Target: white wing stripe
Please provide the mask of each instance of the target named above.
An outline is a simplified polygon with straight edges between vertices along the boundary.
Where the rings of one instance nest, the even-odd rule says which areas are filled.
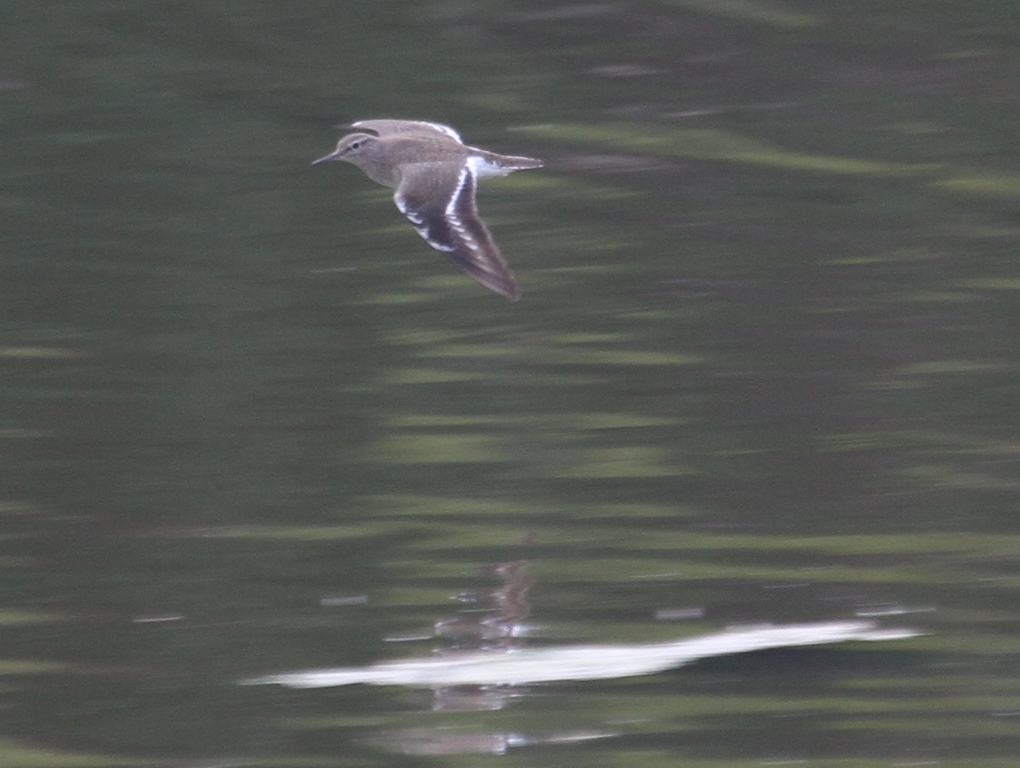
[[[469,164],[466,164],[458,179],[458,183],[445,209],[446,219],[464,244],[475,253],[482,253],[482,248],[470,231],[465,227],[458,211],[458,204],[469,175],[473,177],[472,170]]]

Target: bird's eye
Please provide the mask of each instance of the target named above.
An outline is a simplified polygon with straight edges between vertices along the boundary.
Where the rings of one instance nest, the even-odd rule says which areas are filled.
[[[353,150],[357,150],[362,146],[361,141],[354,141],[349,145],[349,149]]]

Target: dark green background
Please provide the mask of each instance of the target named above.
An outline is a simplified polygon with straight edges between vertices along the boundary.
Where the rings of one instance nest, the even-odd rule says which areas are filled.
[[[0,763],[7,767],[97,765],[478,765],[485,751],[525,765],[740,766],[792,759],[850,768],[934,761],[945,767],[1013,765],[1020,750],[1020,568],[1019,267],[1020,16],[1014,2],[677,0],[657,2],[7,2],[0,9],[0,296]],[[530,643],[649,641],[745,622],[821,621],[877,613],[929,634],[913,641],[760,654],[632,680],[533,687],[495,708],[443,708],[433,693],[361,688],[300,692],[233,686],[234,679],[280,669],[369,663],[451,645],[433,623],[485,614],[477,590],[500,584],[492,564],[527,561]],[[473,284],[418,238],[382,189],[348,166],[306,167],[334,145],[340,122],[379,117],[422,118],[453,124],[470,144],[546,159],[547,167],[483,184],[479,203],[525,294],[515,305]],[[540,746],[577,732],[603,739]]]

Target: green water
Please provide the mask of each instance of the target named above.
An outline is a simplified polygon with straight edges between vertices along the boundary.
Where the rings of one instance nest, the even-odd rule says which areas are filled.
[[[709,0],[613,4],[329,2],[99,2],[7,3],[0,11],[0,392],[0,567],[0,761],[4,766],[476,764],[497,758],[529,765],[740,766],[790,760],[844,768],[934,762],[947,766],[1012,766],[1018,744],[1020,371],[1018,89],[1020,27],[1012,3],[951,0],[906,3]],[[278,670],[362,664],[456,647],[659,641],[745,623],[830,621],[861,615],[928,633],[914,640],[775,651],[715,660],[647,677],[479,691],[355,687],[306,691],[236,687],[235,680]],[[449,122],[473,145],[545,159],[547,167],[482,184],[478,204],[525,294],[516,305],[480,288],[427,246],[394,208],[389,193],[347,165],[307,168],[336,142],[338,123],[381,116]]]

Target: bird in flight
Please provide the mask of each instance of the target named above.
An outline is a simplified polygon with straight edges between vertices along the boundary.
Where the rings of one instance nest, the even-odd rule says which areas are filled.
[[[542,161],[534,158],[502,155],[464,144],[456,131],[448,126],[431,122],[387,119],[357,121],[350,126],[356,131],[341,138],[333,152],[312,162],[312,166],[332,160],[356,164],[370,179],[395,190],[394,199],[397,208],[432,247],[448,254],[454,263],[486,288],[513,300],[520,299],[520,291],[499,249],[477,211],[476,192],[478,178],[507,175],[513,171],[543,167]]]

